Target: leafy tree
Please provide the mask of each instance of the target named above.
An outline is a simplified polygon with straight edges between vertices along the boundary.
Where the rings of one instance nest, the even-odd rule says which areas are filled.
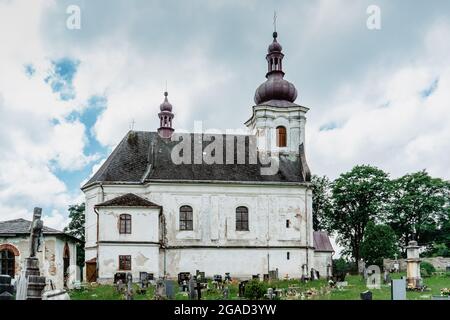
[[[398,253],[397,244],[397,239],[395,233],[390,226],[386,225],[377,225],[373,222],[369,222],[366,227],[364,234],[363,242],[361,244],[361,257],[370,265],[374,265],[383,266],[383,258],[393,258],[396,253]]]
[[[312,184],[313,192],[313,230],[327,230],[327,221],[328,217],[332,214],[331,189],[331,182],[327,176],[319,177],[320,176],[313,175],[311,180]]]
[[[85,235],[85,203],[78,205],[70,205],[68,210],[69,212],[69,217],[71,220],[68,226],[64,228],[64,232],[73,236],[81,240],[84,243],[77,243],[77,265],[82,266],[84,265],[85,257],[84,247]]]
[[[364,165],[360,166],[356,166],[349,172],[342,174],[333,182],[332,187],[333,213],[326,219],[330,230],[334,231],[338,234],[337,240],[345,249],[343,253],[351,256],[357,262],[360,257],[360,248],[361,244],[367,224],[377,218],[381,219],[382,214],[384,213],[389,192],[390,182],[386,173],[375,167]]]
[[[389,223],[405,248],[410,240],[415,240],[422,244],[430,243],[438,236],[439,226],[439,222],[448,217],[450,208],[449,183],[438,178],[431,178],[425,170],[417,173],[408,174],[393,181],[393,189],[388,218]]]

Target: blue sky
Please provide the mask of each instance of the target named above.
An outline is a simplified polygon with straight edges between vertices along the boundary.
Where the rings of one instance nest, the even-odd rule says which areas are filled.
[[[299,94],[296,102],[310,108],[307,117],[307,157],[314,173],[327,175],[333,178],[357,164],[367,163],[376,165],[395,176],[426,168],[432,175],[449,178],[450,144],[449,113],[450,51],[450,3],[444,0],[424,1],[391,0],[387,1],[306,0],[298,1],[134,1],[78,0],[44,1],[0,0],[0,38],[3,42],[0,54],[0,111],[3,115],[0,133],[0,213],[4,218],[27,217],[35,206],[42,206],[52,226],[61,227],[67,222],[66,206],[83,200],[79,188],[101,164],[134,122],[135,129],[154,131],[158,125],[157,115],[167,80],[170,100],[174,107],[176,129],[192,130],[194,120],[203,120],[203,128],[238,129],[250,117],[254,91],[265,79],[266,68],[265,53],[271,41],[273,11],[277,11],[277,29],[285,57],[283,64],[287,79],[295,84]],[[381,30],[369,30],[366,25],[368,5],[379,5],[381,12]],[[71,30],[66,27],[68,5],[78,5],[81,10],[81,30]]]

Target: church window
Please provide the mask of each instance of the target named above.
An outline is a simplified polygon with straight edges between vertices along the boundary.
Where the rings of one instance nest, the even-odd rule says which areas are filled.
[[[276,128],[277,138],[277,147],[286,147],[287,145],[286,128],[282,126],[280,126]]]
[[[290,220],[286,220],[286,228],[290,228]]]
[[[119,217],[119,233],[122,234],[131,234],[131,215],[127,214],[121,214]]]
[[[193,230],[193,212],[192,207],[188,206],[182,206],[180,209],[180,214],[179,218],[180,218],[179,222],[180,226],[180,230]]]
[[[249,231],[249,225],[248,208],[246,207],[241,206],[241,207],[236,208],[236,231]]]
[[[287,260],[290,260],[290,252],[287,252]]]
[[[119,255],[119,270],[131,270],[131,255]]]
[[[15,275],[15,256],[13,252],[7,249],[5,249],[0,251],[0,274],[8,275],[12,277],[16,276]]]

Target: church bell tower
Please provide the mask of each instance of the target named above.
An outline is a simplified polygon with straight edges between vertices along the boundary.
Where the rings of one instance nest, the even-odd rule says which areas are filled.
[[[297,90],[293,84],[284,79],[283,63],[284,55],[282,52],[282,47],[277,40],[278,35],[276,31],[273,34],[273,40],[268,48],[268,52],[266,56],[268,70],[266,74],[267,80],[258,87],[255,93],[253,111],[251,118],[244,124],[257,136],[258,150],[275,153],[293,153],[298,154],[301,146],[304,147],[305,137],[305,125],[306,119],[305,115],[309,109],[295,103],[297,96]]]

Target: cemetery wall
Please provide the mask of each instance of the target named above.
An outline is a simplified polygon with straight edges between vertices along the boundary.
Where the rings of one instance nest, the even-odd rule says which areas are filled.
[[[438,270],[446,270],[446,266],[450,267],[450,258],[438,257],[432,257],[430,258],[421,258],[422,261],[427,262],[431,264]],[[384,258],[383,263],[384,268],[390,269],[393,268],[394,264],[396,260],[389,259],[385,259]],[[406,264],[406,259],[398,259],[398,261],[401,273],[402,272],[406,271],[407,263]]]

